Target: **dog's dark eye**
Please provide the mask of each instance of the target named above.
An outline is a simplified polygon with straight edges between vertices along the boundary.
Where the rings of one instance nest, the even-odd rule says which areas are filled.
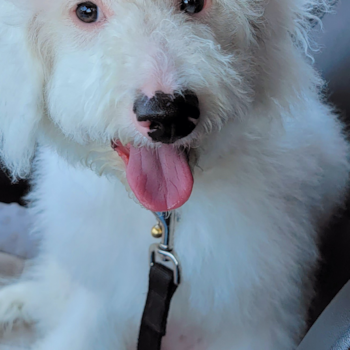
[[[187,13],[192,14],[198,13],[203,10],[205,0],[182,0],[180,6],[181,10]]]
[[[76,13],[78,18],[82,21],[86,23],[93,23],[97,21],[98,19],[98,7],[94,4],[91,2],[86,2],[79,4],[77,7]]]

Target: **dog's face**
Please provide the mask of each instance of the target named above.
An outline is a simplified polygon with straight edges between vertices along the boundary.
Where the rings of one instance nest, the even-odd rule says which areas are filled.
[[[264,65],[268,59],[268,41],[280,34],[273,33],[282,21],[289,22],[285,12],[290,11],[291,1],[239,0],[100,0],[87,1],[67,0],[11,0],[0,0],[3,10],[0,26],[2,41],[0,62],[3,70],[2,77],[0,111],[6,121],[2,121],[3,157],[14,173],[18,173],[27,166],[36,140],[53,147],[71,161],[83,160],[98,173],[126,173],[127,180],[136,196],[145,207],[157,211],[169,210],[180,206],[189,198],[193,183],[192,172],[194,159],[198,159],[208,139],[230,121],[244,118],[269,80],[267,75],[271,73]],[[307,5],[307,1],[297,0],[295,8]],[[283,33],[288,32],[286,24]]]

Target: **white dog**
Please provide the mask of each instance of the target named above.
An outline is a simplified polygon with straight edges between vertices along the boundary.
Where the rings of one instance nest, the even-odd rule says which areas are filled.
[[[294,350],[304,330],[307,307],[312,295],[313,274],[318,258],[318,234],[343,199],[347,184],[349,147],[336,116],[322,101],[320,90],[322,81],[309,63],[308,51],[311,13],[316,8],[327,9],[324,0],[67,0],[0,0],[0,120],[2,159],[15,178],[29,174],[34,154],[34,189],[29,197],[35,222],[33,230],[42,240],[41,253],[33,269],[16,283],[3,289],[0,294],[0,321],[8,326],[20,320],[35,323],[39,331],[38,341],[32,350],[136,350],[137,337],[148,285],[148,246],[155,242],[149,233],[156,220],[151,211],[177,210],[179,217],[175,234],[175,249],[182,266],[182,282],[172,301],[167,334],[163,341],[162,350]]]

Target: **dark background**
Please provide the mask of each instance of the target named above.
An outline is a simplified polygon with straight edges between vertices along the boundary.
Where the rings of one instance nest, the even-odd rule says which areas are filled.
[[[23,204],[22,198],[25,193],[27,193],[29,187],[27,182],[25,181],[20,181],[15,184],[12,184],[8,177],[4,172],[0,170],[0,202],[9,203],[16,202],[20,202],[18,203]]]
[[[347,126],[348,138],[350,135],[350,1],[341,1],[337,6],[335,15],[328,14],[324,17],[323,24],[323,32],[318,26],[316,29],[316,40],[321,46],[321,51],[315,55],[315,66],[319,70],[326,80],[328,84],[327,91],[329,101],[337,108],[342,119]],[[320,269],[317,275],[316,297],[313,304],[310,314],[310,322],[312,323],[323,310],[342,287],[350,278],[350,192],[348,198],[347,205],[344,212],[338,212],[332,223],[327,231],[323,233],[321,243],[322,261]]]
[[[324,27],[321,33],[319,26],[315,28],[316,41],[321,44],[321,51],[315,54],[315,65],[324,77],[328,83],[327,92],[330,103],[335,105],[345,123],[350,127],[350,1],[344,1],[338,5],[336,14],[326,16],[323,21]],[[338,213],[327,231],[323,233],[322,243],[320,247],[322,254],[322,263],[317,275],[316,296],[310,311],[310,325],[312,323],[346,282],[350,279],[350,200],[344,212]],[[0,171],[0,202],[10,203],[15,201],[23,205],[22,197],[28,190],[28,184],[24,180],[12,185],[6,175]]]

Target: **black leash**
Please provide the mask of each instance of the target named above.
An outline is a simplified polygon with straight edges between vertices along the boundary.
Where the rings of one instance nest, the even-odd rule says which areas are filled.
[[[171,299],[177,288],[173,281],[173,271],[162,265],[157,263],[155,263],[151,268],[149,282],[149,290],[145,307],[142,319],[139,337],[138,350],[156,350],[161,349],[161,342],[166,333],[166,328]]]
[[[162,237],[162,242],[159,244],[153,244],[150,248],[150,261],[149,288],[146,303],[142,317],[137,350],[160,350],[162,339],[165,336],[168,316],[172,298],[180,282],[180,270],[179,263],[173,251],[172,244],[175,222],[175,212],[168,213],[155,213],[158,223],[152,230],[152,235],[156,238]]]

